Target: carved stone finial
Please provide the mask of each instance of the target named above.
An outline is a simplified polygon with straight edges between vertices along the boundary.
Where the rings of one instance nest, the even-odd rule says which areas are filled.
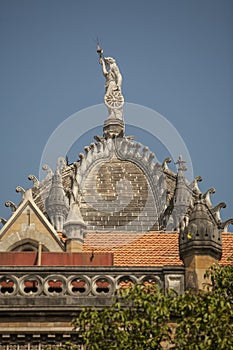
[[[80,161],[81,160],[85,159],[85,157],[83,153],[81,151],[79,154]]]
[[[88,146],[84,146],[84,151],[85,149],[86,154],[90,151],[90,147]]]
[[[38,188],[39,186],[39,181],[35,175],[31,174],[29,176],[28,174],[28,179],[31,181],[33,181],[33,187],[34,187]]]
[[[192,189],[195,194],[200,195],[201,193],[201,192],[198,186],[198,182],[201,182],[202,181],[202,177],[200,176],[196,176],[193,181],[191,187],[192,185]]]
[[[56,167],[57,171],[61,171],[59,170],[65,168],[67,164],[65,159],[62,157],[58,157],[57,162],[57,163]]]
[[[187,170],[187,167],[183,165],[187,162],[183,160],[181,155],[180,155],[176,163],[174,163],[178,165],[178,172],[182,172]]]
[[[142,150],[142,159],[143,161],[147,160],[147,153],[149,149],[147,146],[144,146]]]
[[[203,196],[204,199],[209,208],[212,208],[213,206],[210,199],[210,194],[214,194],[215,193],[215,189],[213,188],[211,188],[206,191],[206,192]]]
[[[7,201],[5,204],[6,207],[10,207],[12,211],[13,214],[15,212],[17,208],[16,204],[11,201]]]
[[[171,159],[172,158],[168,157],[166,158],[165,158],[162,164],[162,167],[164,171],[169,169],[167,164],[170,163],[171,163]]]
[[[17,186],[15,190],[16,190],[17,193],[21,193],[22,199],[26,198],[25,197],[25,191],[26,193],[25,189],[20,186]]]
[[[151,163],[155,157],[155,154],[152,152],[150,152],[148,159],[148,163]]]
[[[17,186],[15,190],[16,190],[17,193],[21,193],[23,197],[23,194],[25,194],[25,189],[20,186]]]
[[[50,167],[46,164],[45,163],[42,167],[43,170],[47,172],[47,176],[45,177],[49,177],[49,178],[53,176],[53,172]]]
[[[218,223],[222,222],[220,215],[220,209],[225,208],[226,208],[226,203],[222,202],[217,205],[211,210],[214,215],[216,220]]]
[[[192,198],[192,192],[189,185],[187,183],[183,174],[183,170],[184,171],[188,169],[184,166],[185,161],[183,160],[181,156],[179,156],[178,160],[175,164],[179,165],[178,166],[178,172],[176,180],[176,184],[175,191],[173,199],[174,207],[172,212],[173,218],[174,226],[179,232],[181,228],[182,229],[187,222],[187,214],[189,209],[190,209]]]
[[[230,219],[229,219],[222,223],[223,232],[228,232],[228,227],[229,225],[233,225],[233,218],[232,218]]]

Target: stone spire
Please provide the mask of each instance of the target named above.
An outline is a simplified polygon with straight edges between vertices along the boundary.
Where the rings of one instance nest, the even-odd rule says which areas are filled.
[[[182,155],[179,155],[179,157],[176,163],[174,163],[178,165],[178,176],[183,177],[184,177],[183,172],[187,170],[187,168],[184,164],[187,162],[182,159]]]
[[[187,187],[184,175],[184,171],[188,170],[187,169],[186,165],[185,167],[184,164],[187,163],[183,160],[181,155],[180,155],[177,162],[175,164],[179,165],[178,166],[178,170],[176,186],[174,198],[174,205],[181,206],[186,206],[188,201],[187,188]]]
[[[74,252],[82,251],[83,242],[84,236],[84,228],[86,228],[86,224],[83,220],[79,207],[78,203],[73,203],[70,208],[67,218],[64,224],[64,231],[65,235],[67,238],[67,244],[66,242],[67,251]]]
[[[57,168],[52,178],[52,182],[48,197],[46,199],[45,204],[46,210],[51,222],[54,227],[58,232],[62,232],[63,228],[63,224],[67,216],[69,209],[68,200],[65,194],[62,183],[62,179],[58,165]]]
[[[191,195],[191,191],[188,186],[186,180],[184,176],[184,171],[188,170],[184,164],[187,163],[183,160],[181,155],[180,155],[177,162],[174,164],[178,164],[178,169],[176,185],[174,197],[173,219],[174,220],[175,228],[178,230],[184,223],[184,219],[187,218],[188,220],[187,212],[190,205]]]

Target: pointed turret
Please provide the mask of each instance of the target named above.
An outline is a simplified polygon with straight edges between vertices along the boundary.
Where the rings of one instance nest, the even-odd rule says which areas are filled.
[[[221,232],[216,221],[211,212],[207,206],[204,202],[203,199],[199,199],[194,203],[194,207],[190,217],[188,226],[180,234],[180,256],[182,260],[187,256],[195,254],[200,255],[208,255],[212,256],[215,260],[220,260],[222,251]]]
[[[59,168],[58,166],[52,178],[52,182],[48,197],[46,199],[45,204],[46,210],[51,222],[54,227],[58,232],[62,232],[63,228],[63,225],[68,213],[69,209],[68,200],[65,194],[62,183],[62,179]]]
[[[182,156],[180,155],[177,162],[175,164],[179,165],[178,166],[178,169],[176,186],[174,198],[174,205],[177,206],[188,207],[189,205],[190,196],[190,192],[188,189],[188,187],[185,179],[184,172],[185,170],[186,172],[187,168],[184,164],[186,163],[182,158]]]
[[[73,203],[70,209],[66,220],[64,224],[64,232],[67,238],[67,241],[66,245],[67,251],[74,252],[82,251],[83,242],[84,236],[84,229],[86,226],[85,222],[84,222],[80,212],[79,206],[77,203]]]
[[[191,212],[188,226],[183,229],[180,233],[179,242],[180,257],[183,261],[186,268],[186,287],[194,289],[203,289],[204,283],[206,283],[204,276],[205,272],[213,263],[217,263],[221,258],[222,252],[221,230],[213,214],[206,204],[203,196],[201,199],[197,199]]]
[[[172,214],[175,229],[179,231],[183,225],[184,224],[184,220],[186,219],[188,220],[187,212],[189,208],[190,204],[191,196],[191,191],[184,176],[184,171],[188,170],[184,164],[187,163],[183,160],[181,155],[180,155],[177,162],[174,164],[178,164],[178,169],[176,185],[173,204],[174,206]]]

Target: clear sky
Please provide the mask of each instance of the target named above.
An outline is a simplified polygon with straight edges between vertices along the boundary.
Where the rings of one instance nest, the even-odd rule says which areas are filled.
[[[14,192],[17,185],[27,188],[32,185],[26,178],[31,173],[38,176],[40,160],[45,144],[56,127],[72,114],[85,108],[102,103],[104,94],[104,79],[101,73],[96,52],[96,37],[100,38],[105,54],[116,58],[123,76],[123,92],[126,101],[148,107],[162,114],[180,133],[189,151],[191,157],[195,176],[201,175],[203,180],[199,187],[204,192],[211,187],[216,187],[216,194],[212,196],[212,203],[226,202],[227,208],[222,211],[222,219],[233,217],[233,163],[232,158],[233,140],[232,135],[233,127],[233,0],[120,0],[116,1],[64,0],[0,0],[0,102],[1,136],[0,215],[8,218],[11,209],[3,207],[7,199],[18,203],[21,197]],[[143,131],[136,136],[144,145],[149,142],[147,137]],[[163,160],[159,149],[153,149],[153,142],[150,141],[150,149],[154,151],[159,160]],[[90,136],[85,145],[93,141]],[[77,148],[76,155],[82,150]]]

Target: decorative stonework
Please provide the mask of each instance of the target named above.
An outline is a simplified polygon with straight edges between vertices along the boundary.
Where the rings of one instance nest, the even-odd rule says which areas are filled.
[[[10,207],[11,209],[11,213],[13,214],[17,209],[17,208],[16,204],[9,200],[5,203],[6,208],[7,207]]]
[[[125,230],[148,231],[150,228],[159,229],[161,225],[160,220],[160,216],[166,207],[167,195],[165,175],[164,176],[162,165],[153,162],[154,156],[145,146],[141,151],[141,145],[127,138],[105,138],[99,138],[99,141],[90,145],[90,147],[85,147],[86,154],[80,153],[80,162],[76,163],[76,173],[77,187],[72,191],[77,197],[77,188],[80,193],[81,197],[81,211],[83,219],[88,223],[90,228],[107,228]],[[134,190],[138,191],[138,195],[143,203],[138,202],[136,211],[132,209],[128,221],[130,225],[122,222],[122,218],[126,216],[122,211],[131,201],[135,195]],[[139,228],[138,224],[130,224],[136,218],[142,223]],[[113,220],[114,215],[117,211],[121,217],[117,220]],[[138,214],[143,211],[143,216],[147,219],[144,225],[143,220]],[[92,211],[94,215],[90,221],[88,211]],[[112,222],[107,223],[109,214],[111,214]],[[140,176],[144,181],[144,185],[140,184]],[[138,185],[138,190],[134,187]],[[97,218],[102,219],[102,223]]]
[[[68,334],[64,331],[60,334],[56,332],[51,331],[51,332],[47,331],[47,333],[43,332],[35,334],[28,334],[28,332],[21,332],[17,334],[13,332],[10,334],[0,334],[0,338],[1,350],[48,350],[48,345],[50,350],[57,350],[60,346],[64,346],[68,342],[75,344],[77,344],[80,342],[79,335],[71,330]]]
[[[91,289],[91,283],[92,285],[91,279],[90,277],[82,275],[72,275],[74,276],[70,276],[67,280],[67,289],[70,295],[76,296],[83,295],[88,295]]]
[[[53,226],[58,232],[62,232],[64,223],[68,214],[69,208],[68,202],[68,198],[65,195],[65,194],[62,182],[62,178],[59,167],[60,159],[59,157],[57,168],[55,173],[52,177],[52,183],[50,189],[49,194],[45,201],[45,205],[47,213],[48,214]]]
[[[111,57],[103,57],[103,51],[98,43],[97,51],[99,58],[99,62],[101,65],[103,74],[106,80],[105,87],[105,91],[104,102],[108,109],[108,115],[109,113],[108,119],[123,120],[123,114],[122,109],[124,102],[124,98],[121,91],[122,83],[122,77],[119,68],[116,63],[115,59]]]
[[[138,283],[147,285],[155,284],[166,293],[172,289],[178,294],[182,294],[186,288],[201,288],[206,267],[220,259],[222,251],[221,232],[233,223],[233,219],[222,222],[220,212],[226,203],[212,204],[210,196],[216,191],[212,188],[203,194],[197,185],[202,180],[199,175],[190,183],[184,178],[185,162],[180,155],[177,162],[178,168],[177,174],[171,171],[167,165],[172,161],[168,156],[162,164],[154,162],[155,154],[134,140],[134,136],[126,137],[123,116],[122,76],[114,58],[103,56],[103,51],[98,44],[99,62],[106,80],[104,102],[108,111],[108,118],[104,121],[103,136],[95,136],[96,141],[85,147],[77,162],[70,164],[62,157],[58,158],[57,169],[53,172],[47,164],[42,167],[48,173],[41,183],[33,174],[27,177],[33,184],[31,191],[18,186],[15,190],[21,194],[21,200],[19,206],[8,200],[5,205],[12,210],[10,220],[0,219],[3,226],[0,232],[0,251],[4,252],[6,266],[0,266],[0,299],[1,319],[0,350],[45,350],[50,343],[52,350],[68,341],[79,344],[79,333],[72,332],[70,322],[85,306],[98,308],[111,304],[116,291]],[[185,266],[179,266],[177,237],[169,241],[172,236],[165,235],[164,244],[160,242],[164,230],[179,232],[179,244],[180,254]],[[29,261],[30,266],[14,266],[15,251],[20,252],[20,264]],[[83,249],[86,253],[78,255],[69,254]],[[93,238],[86,245],[90,231]],[[159,239],[147,239],[154,235],[159,235]],[[44,261],[45,255],[42,251],[51,252]],[[166,265],[165,260],[170,266],[159,267],[154,264]],[[54,260],[53,252],[60,252]],[[27,259],[23,259],[24,254],[28,254]],[[149,229],[158,232],[148,233]],[[120,235],[118,247],[116,242]],[[130,243],[135,239],[135,245]]]
[[[222,249],[222,240],[221,233],[222,229],[218,219],[212,209],[208,207],[205,202],[205,198],[201,198],[195,201],[193,209],[190,215],[189,224],[180,232],[179,242],[180,256],[183,261],[190,256],[201,255],[212,256],[216,261],[221,259]]]
[[[124,123],[122,120],[115,118],[111,118],[113,119],[109,119],[105,120],[103,130],[103,134],[105,139],[110,138],[118,137],[122,137],[124,136],[125,128]]]
[[[165,277],[165,289],[166,291],[171,290],[175,291],[178,295],[182,294],[184,290],[184,276],[179,274],[166,274]]]
[[[158,268],[154,273],[152,269],[144,268],[129,272],[127,268],[117,268],[103,269],[99,268],[91,269],[83,267],[73,268],[66,267],[63,273],[56,268],[50,267],[51,272],[48,272],[46,268],[41,269],[33,268],[22,268],[18,271],[4,272],[1,268],[0,275],[0,294],[1,298],[17,297],[23,300],[19,306],[22,307],[27,298],[37,298],[39,305],[43,302],[43,297],[47,296],[51,298],[58,297],[73,297],[78,307],[80,301],[79,297],[87,297],[91,300],[97,296],[101,296],[112,297],[117,289],[126,287],[132,284],[142,283],[149,284],[157,284],[162,290],[175,289],[178,294],[182,293],[184,289],[183,280],[183,268],[176,268],[177,273],[162,270],[164,269]],[[59,306],[60,303],[58,299],[53,306]]]
[[[63,275],[55,274],[53,275],[47,276],[42,283],[43,283],[43,291],[45,295],[50,296],[56,296],[60,295],[61,296],[65,294],[66,290],[68,290],[67,285],[67,280]]]
[[[18,279],[19,293],[23,296],[29,297],[31,296],[33,297],[42,293],[42,279],[40,276],[36,275],[27,275],[22,277]]]

